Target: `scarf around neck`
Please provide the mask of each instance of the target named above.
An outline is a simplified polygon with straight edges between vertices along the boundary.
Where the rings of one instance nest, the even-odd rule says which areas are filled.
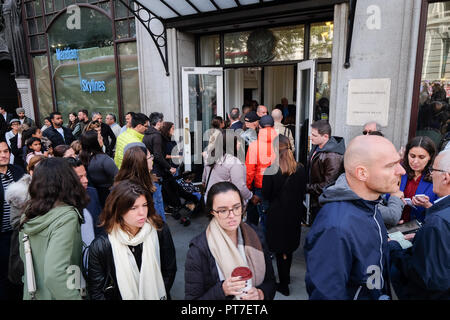
[[[261,243],[257,234],[250,226],[242,222],[240,225],[240,229],[242,236],[243,243],[238,243],[238,246],[243,246],[244,257],[238,248],[220,225],[215,216],[208,226],[206,231],[206,235],[209,248],[215,260],[219,270],[219,274],[223,275],[225,279],[229,278],[232,272],[236,267],[245,266],[249,268],[252,272],[252,282],[254,287],[260,285],[264,280],[266,270],[265,265],[265,258]]]
[[[118,286],[123,300],[166,300],[166,293],[160,267],[160,257],[159,242],[156,229],[147,221],[139,232],[132,238],[120,228],[116,228],[108,235],[112,248]],[[142,262],[140,272],[134,256],[128,246],[136,246],[143,243],[142,256]]]

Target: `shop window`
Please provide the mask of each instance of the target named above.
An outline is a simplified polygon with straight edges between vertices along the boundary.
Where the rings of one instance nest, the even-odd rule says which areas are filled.
[[[120,73],[122,96],[123,114],[132,111],[137,113],[140,112],[140,102],[139,83],[138,64],[137,47],[136,42],[131,42],[127,43],[122,43],[118,45],[119,60],[120,68]]]
[[[246,31],[246,32],[225,33],[224,38],[224,60],[225,64],[240,64],[248,62],[248,58],[247,41],[251,32]]]
[[[450,88],[450,61],[449,57],[450,49],[450,2],[429,3],[425,38],[424,49],[420,88],[417,119],[416,136],[428,136],[434,141],[437,147],[439,147],[443,138],[450,134],[450,122],[449,118],[450,112],[449,106]]]
[[[255,63],[259,64],[271,62],[290,61],[304,60],[305,25],[297,25],[295,26],[269,28],[259,28],[254,30],[228,33],[223,33],[223,41],[224,65]],[[220,52],[220,34],[215,35],[201,36],[199,41],[200,47],[200,64],[203,66],[221,65]]]
[[[293,26],[286,27],[276,28],[271,29],[277,39],[277,44],[275,48],[275,56],[273,61],[304,60],[304,25]]]
[[[211,35],[209,36],[204,36],[200,38],[201,65],[205,66],[210,65],[220,65],[220,35]]]
[[[51,84],[49,76],[48,64],[48,60],[46,55],[41,55],[32,57],[35,79],[35,83],[37,98],[37,102],[40,115],[40,119],[43,119],[49,115],[53,110],[52,96],[51,89]]]
[[[65,120],[70,112],[74,112],[82,108],[86,109],[90,112],[95,111],[118,114],[116,72],[112,28],[112,21],[99,11],[85,7],[81,7],[81,29],[67,29],[65,16],[59,16],[48,31],[48,37],[51,62],[52,78],[54,84],[56,105],[57,110],[61,112]]]
[[[333,22],[329,21],[328,22],[312,23],[310,29],[310,50],[309,57],[310,59],[323,58],[331,58],[332,54],[333,30]]]

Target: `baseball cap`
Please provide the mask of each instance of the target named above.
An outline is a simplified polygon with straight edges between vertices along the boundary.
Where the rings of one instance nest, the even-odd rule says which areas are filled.
[[[128,143],[124,148],[123,153],[125,154],[128,149],[135,147],[140,147],[142,151],[146,154],[147,154],[147,149],[144,143],[140,142],[131,142],[133,143]]]
[[[246,114],[244,120],[247,122],[254,122],[260,120],[260,118],[256,113],[255,111],[250,111],[250,112]]]
[[[12,123],[16,122],[20,123],[20,120],[15,118],[13,119],[11,119],[9,123],[12,124]]]
[[[262,128],[267,127],[273,127],[274,125],[274,121],[271,115],[265,115],[260,119],[259,124]]]

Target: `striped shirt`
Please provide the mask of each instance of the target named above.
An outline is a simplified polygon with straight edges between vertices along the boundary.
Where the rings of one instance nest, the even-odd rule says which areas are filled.
[[[4,196],[3,205],[3,214],[1,223],[0,228],[0,232],[4,232],[11,231],[12,229],[10,222],[10,207]],[[12,174],[10,170],[8,169],[5,175],[0,173],[1,182],[3,186],[3,191],[5,195],[6,191],[10,184],[14,182]]]

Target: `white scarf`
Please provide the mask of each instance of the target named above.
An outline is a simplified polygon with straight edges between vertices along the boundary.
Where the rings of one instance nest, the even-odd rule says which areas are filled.
[[[147,221],[133,239],[125,232],[119,228],[116,228],[108,235],[112,248],[118,286],[123,300],[166,300],[166,292],[160,268],[160,261],[159,242],[156,229]],[[131,251],[128,246],[136,246],[143,242],[142,257],[142,261],[140,273],[135,259]]]

